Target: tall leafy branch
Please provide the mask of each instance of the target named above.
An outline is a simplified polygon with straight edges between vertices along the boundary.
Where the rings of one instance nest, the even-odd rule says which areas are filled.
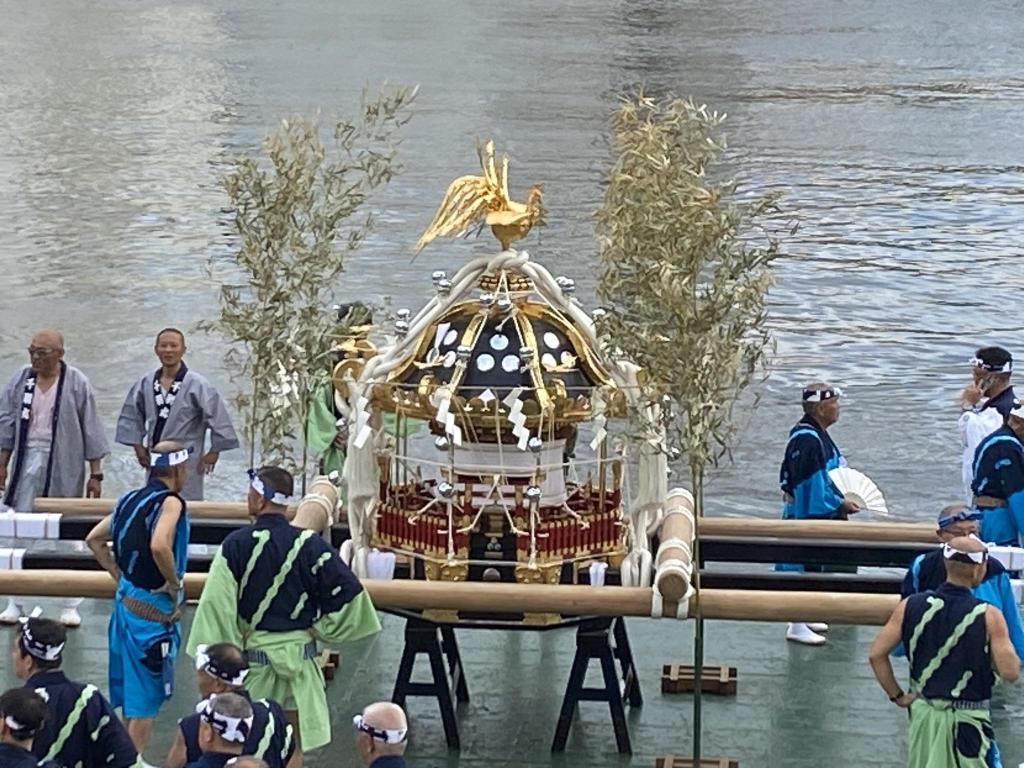
[[[759,372],[766,370],[772,342],[765,303],[772,281],[771,265],[780,256],[779,243],[766,227],[776,209],[776,194],[741,199],[736,181],[718,177],[714,170],[727,146],[719,131],[725,117],[691,101],[671,97],[654,98],[639,92],[623,98],[614,114],[612,126],[613,163],[605,181],[605,197],[596,217],[601,260],[598,295],[609,311],[601,324],[602,339],[608,350],[625,355],[643,369],[642,407],[635,412],[642,433],[662,429],[669,458],[689,468],[698,518],[704,513],[705,472],[726,454],[735,435],[734,404]],[[698,611],[695,639],[698,675],[703,661],[703,621]],[[694,760],[700,757],[700,710],[697,701],[694,720]],[[643,423],[650,413],[661,414],[658,424]],[[699,572],[695,579],[699,598]]]
[[[233,343],[225,354],[226,365],[241,384],[233,402],[242,414],[251,460],[274,461],[303,472],[306,466],[303,431],[313,399],[327,380],[337,319],[328,309],[347,258],[360,247],[374,227],[374,216],[366,210],[368,200],[400,171],[398,157],[400,128],[410,119],[415,89],[391,86],[373,94],[364,92],[357,115],[337,120],[332,142],[324,144],[318,119],[300,116],[286,119],[263,141],[259,155],[238,158],[222,181],[229,200],[237,242],[230,267],[211,261],[211,276],[217,279],[223,270],[219,318],[199,324],[202,329],[221,333]]]

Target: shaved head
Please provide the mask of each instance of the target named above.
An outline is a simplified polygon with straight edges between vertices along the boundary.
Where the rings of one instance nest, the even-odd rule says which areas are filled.
[[[44,379],[50,379],[56,376],[59,372],[64,353],[64,343],[62,335],[58,331],[51,329],[44,329],[39,331],[33,336],[28,349],[31,367],[36,374]]]
[[[400,706],[391,702],[379,702],[370,705],[363,710],[364,722],[376,728],[384,730],[402,730],[408,727],[406,715]]]
[[[52,329],[42,329],[33,336],[31,342],[33,346],[42,347],[63,351],[64,347],[64,340],[61,333]]]
[[[364,725],[379,731],[407,731],[408,725],[406,715],[401,707],[391,702],[377,702],[366,707],[362,713],[362,721]],[[383,756],[395,756],[404,754],[407,744],[407,737],[399,743],[387,743],[381,738],[374,738],[362,729],[356,735],[356,749],[363,763],[368,766],[372,764],[376,758]]]

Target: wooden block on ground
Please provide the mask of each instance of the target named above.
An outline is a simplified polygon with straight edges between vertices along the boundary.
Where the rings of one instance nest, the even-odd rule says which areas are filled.
[[[657,758],[655,762],[655,768],[695,768],[694,761],[690,758],[685,758],[673,755]],[[701,758],[699,768],[739,768],[738,761],[729,758],[709,757]]]
[[[703,693],[732,696],[736,695],[738,676],[738,671],[736,667],[719,666],[704,666],[701,687]],[[672,664],[665,664],[663,668],[661,683],[662,693],[692,693],[695,689],[695,670],[692,665]]]
[[[334,679],[335,672],[340,663],[340,657],[338,653],[326,650],[323,650],[320,655],[318,661],[321,667],[325,680],[329,681]]]

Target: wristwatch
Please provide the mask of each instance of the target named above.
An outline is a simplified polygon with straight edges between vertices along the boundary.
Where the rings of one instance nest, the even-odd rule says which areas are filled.
[[[896,692],[898,693],[888,698],[893,703],[897,703],[899,699],[901,699],[906,693],[901,689]]]
[[[101,471],[100,473],[93,473],[89,476],[91,480],[96,480],[102,482],[104,479],[104,475]]]

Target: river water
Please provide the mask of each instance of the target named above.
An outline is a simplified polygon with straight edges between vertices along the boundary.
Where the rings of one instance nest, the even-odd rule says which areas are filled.
[[[835,437],[852,463],[880,483],[897,517],[925,518],[959,494],[959,456],[954,396],[967,377],[966,361],[978,344],[1001,343],[1020,353],[1022,256],[1020,9],[1012,2],[677,2],[422,2],[367,0],[271,3],[264,0],[163,3],[150,0],[24,3],[0,0],[0,371],[4,378],[25,360],[28,339],[39,326],[57,326],[67,338],[67,359],[90,375],[111,434],[124,391],[143,372],[153,368],[152,335],[165,324],[185,327],[216,314],[216,288],[205,275],[207,258],[230,253],[228,218],[218,180],[232,157],[252,149],[277,119],[292,113],[350,112],[363,85],[388,81],[420,85],[417,113],[404,134],[405,172],[375,202],[381,225],[338,284],[337,299],[368,298],[416,308],[430,295],[429,271],[456,268],[492,241],[435,246],[411,265],[411,248],[451,177],[474,170],[474,141],[490,135],[514,158],[512,185],[544,181],[550,226],[524,246],[558,273],[576,276],[584,301],[591,301],[596,253],[591,223],[607,158],[602,140],[617,93],[639,83],[697,98],[728,114],[729,165],[749,192],[779,190],[801,229],[787,241],[770,304],[779,349],[756,412],[743,412],[733,463],[716,471],[708,499],[715,512],[773,515],[778,509],[777,468],[788,427],[797,419],[800,382],[824,377],[843,386],[849,396]],[[222,364],[223,342],[193,334],[188,361],[228,393],[236,383]],[[246,456],[226,454],[209,495],[236,497]],[[108,466],[108,493],[139,479],[128,450],[118,446]]]

